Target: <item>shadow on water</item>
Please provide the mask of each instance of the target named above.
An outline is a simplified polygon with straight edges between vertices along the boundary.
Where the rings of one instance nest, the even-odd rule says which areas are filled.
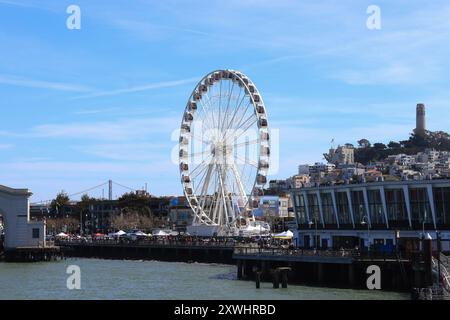
[[[230,268],[227,272],[214,275],[210,276],[209,279],[214,280],[237,280],[237,276],[236,272],[237,271],[232,268]]]

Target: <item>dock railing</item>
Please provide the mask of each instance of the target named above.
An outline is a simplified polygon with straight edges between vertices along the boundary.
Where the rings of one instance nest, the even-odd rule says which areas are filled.
[[[135,240],[125,239],[97,239],[93,240],[79,239],[60,239],[55,241],[56,244],[62,246],[128,246],[133,247],[137,246],[166,247],[197,247],[234,248],[236,243],[230,240],[226,241],[223,240],[219,241],[186,241],[163,239],[139,239]]]
[[[263,255],[278,256],[306,256],[333,257],[356,257],[360,255],[354,250],[322,250],[290,248],[270,247],[263,247],[263,248],[252,246],[236,246],[234,250],[234,255],[243,255],[248,256],[252,255],[257,256]]]
[[[362,252],[356,249],[342,249],[338,250],[326,249],[312,249],[290,248],[285,248],[277,246],[260,247],[254,244],[255,245],[239,245],[235,246],[234,253],[235,255],[256,256],[276,256],[321,257],[334,257],[336,258],[341,257],[353,258],[357,260],[366,261],[394,260],[398,261],[400,259],[397,255],[380,252],[381,253],[373,252]]]

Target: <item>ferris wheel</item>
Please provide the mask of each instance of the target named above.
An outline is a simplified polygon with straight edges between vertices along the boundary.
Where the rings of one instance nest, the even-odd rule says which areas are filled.
[[[267,181],[267,174],[269,167],[270,145],[268,122],[265,105],[259,92],[253,82],[241,72],[230,70],[217,70],[206,75],[196,86],[189,99],[182,119],[179,142],[179,161],[181,180],[185,195],[194,213],[193,226],[211,227],[220,232],[229,234],[254,221],[253,208],[259,207],[259,197],[263,195],[263,188]]]

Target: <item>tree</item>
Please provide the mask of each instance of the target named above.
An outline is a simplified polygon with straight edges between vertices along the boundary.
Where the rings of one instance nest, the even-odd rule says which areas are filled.
[[[376,150],[385,150],[387,148],[385,144],[381,143],[374,143],[373,148]]]
[[[150,195],[145,193],[139,194],[131,192],[132,193],[127,193],[123,195],[118,199],[119,207],[124,212],[132,211],[149,216],[151,215],[151,211],[149,205],[151,197]]]
[[[79,221],[76,219],[71,217],[67,217],[59,218],[51,217],[46,219],[46,224],[47,232],[55,235],[63,231],[65,232],[72,233],[76,233],[79,229]]]
[[[371,143],[366,139],[364,138],[358,141],[357,142],[360,148],[367,148],[371,147]]]
[[[146,193],[136,193],[133,192],[122,195],[118,200],[118,205],[121,210],[120,214],[113,217],[111,221],[114,228],[119,229],[127,230],[135,228],[142,229],[150,232],[154,225],[155,220],[149,205],[150,204],[151,196]]]
[[[88,230],[92,232],[92,216],[90,210],[90,204],[96,201],[96,199],[95,198],[91,198],[88,194],[83,194],[79,203],[80,211],[80,218],[82,222],[82,226],[81,227],[83,231],[86,229],[86,225],[88,225]]]
[[[130,211],[128,212],[121,212],[120,214],[116,215],[111,218],[111,223],[113,227],[117,230],[122,230],[139,229],[144,231],[148,233],[152,231],[154,224],[154,216],[147,216],[134,211]]]
[[[398,142],[390,141],[388,145],[388,148],[393,149],[399,149],[401,148],[401,144]]]
[[[64,207],[68,204],[70,200],[69,196],[66,192],[62,191],[60,192],[59,192],[54,200],[52,200],[51,207],[52,210],[55,214],[59,216],[63,216],[65,213]]]
[[[398,142],[390,141],[387,147],[382,143],[375,143],[373,146],[365,148],[359,148],[355,150],[355,161],[364,164],[385,159],[387,156],[402,153],[408,154],[409,155],[416,154],[423,151],[428,148],[434,149],[440,151],[450,151],[450,136],[448,133],[441,131],[434,132],[426,131],[424,135],[417,135],[414,133],[411,134],[408,140],[402,140]],[[364,138],[357,142],[362,146],[366,140]]]

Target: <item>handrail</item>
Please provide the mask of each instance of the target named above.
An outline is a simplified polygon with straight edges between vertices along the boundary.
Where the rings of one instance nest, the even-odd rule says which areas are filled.
[[[337,257],[355,257],[360,255],[353,250],[341,250],[337,251],[327,250],[317,250],[284,248],[276,247],[261,248],[257,247],[241,246],[236,246],[234,253],[237,255],[260,255],[283,256],[304,256]]]
[[[399,262],[399,257],[396,255],[389,255],[385,253],[380,254],[375,252],[371,252],[370,255],[366,253],[362,253],[358,250],[352,249],[330,250],[305,249],[293,248],[267,247],[249,246],[235,246],[234,255],[262,256],[260,255],[281,256],[306,256],[311,257],[315,256],[320,257],[341,257],[353,258],[361,260],[380,260],[394,259]]]
[[[168,247],[200,247],[233,248],[235,245],[235,243],[230,241],[226,242],[204,241],[194,241],[190,242],[169,240],[146,240],[142,239],[133,241],[134,240],[124,240],[102,239],[94,240],[74,239],[69,240],[58,240],[54,241],[59,245],[66,246],[95,246],[104,245],[111,246],[115,245],[126,246],[145,246]]]

